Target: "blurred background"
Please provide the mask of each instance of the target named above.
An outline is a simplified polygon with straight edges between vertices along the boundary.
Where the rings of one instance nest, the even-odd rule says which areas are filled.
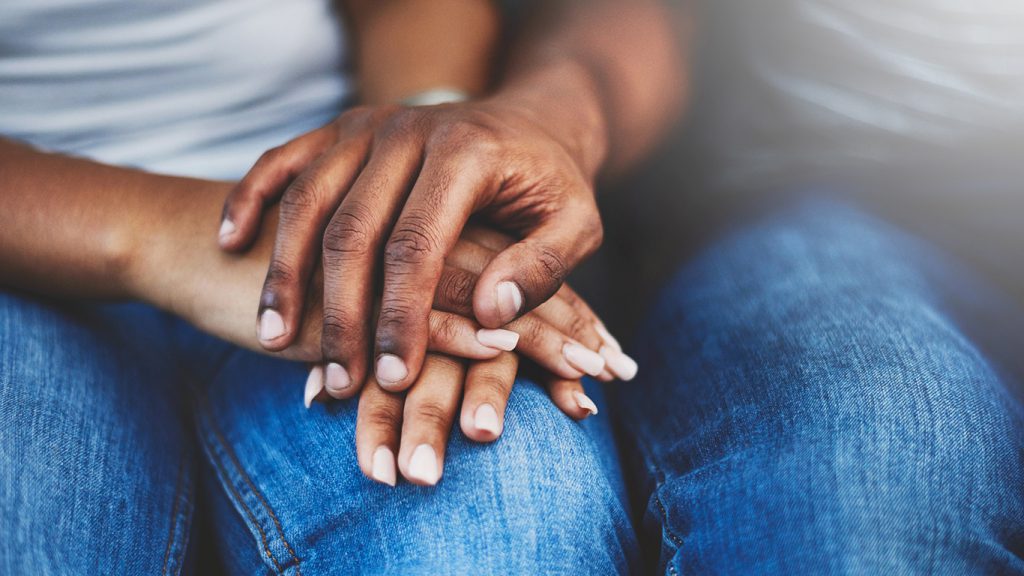
[[[1021,154],[1024,150],[1024,2],[997,0],[720,0],[698,3],[691,105],[684,119],[652,159],[601,195],[608,236],[603,250],[574,280],[619,330],[631,330],[671,272],[722,231],[800,194],[830,195],[857,202],[948,249],[989,275],[1019,298],[1024,298]]]

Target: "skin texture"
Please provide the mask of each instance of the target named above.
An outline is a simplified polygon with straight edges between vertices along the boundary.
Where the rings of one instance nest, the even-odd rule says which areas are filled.
[[[346,112],[335,121],[266,153],[232,192],[226,204],[220,244],[227,251],[245,251],[260,226],[264,205],[281,202],[281,224],[260,302],[260,314],[282,319],[283,327],[263,334],[262,345],[270,351],[288,347],[300,329],[313,268],[322,260],[324,276],[323,356],[359,383],[376,368],[377,382],[391,390],[402,390],[415,382],[426,355],[431,302],[449,253],[472,215],[513,234],[519,240],[499,252],[481,272],[473,296],[473,316],[486,328],[499,328],[550,299],[568,273],[601,244],[602,228],[592,189],[601,169],[626,166],[653,143],[682,99],[684,82],[674,72],[682,68],[664,7],[654,1],[554,3],[512,52],[512,65],[495,92],[484,100],[430,107],[366,106]],[[384,285],[380,309],[372,309],[362,296],[379,281]]]
[[[222,203],[233,184],[156,175],[33,150],[23,145],[0,139],[0,172],[7,176],[0,191],[0,204],[10,217],[0,231],[0,285],[65,298],[135,299],[147,302],[180,316],[205,331],[252,350],[261,350],[252,324],[260,288],[270,256],[275,230],[273,217],[245,255],[224,254],[206,231],[217,219]],[[425,387],[460,391],[475,391],[463,407],[492,404],[500,423],[519,359],[517,355],[480,347],[474,336],[479,325],[458,313],[471,309],[471,289],[476,270],[493,254],[485,245],[510,241],[494,232],[475,230],[472,237],[460,242],[445,276],[444,289],[437,292],[430,349],[462,367],[466,358],[484,362],[468,364],[468,371],[444,371],[457,380],[448,382],[434,374],[423,382]],[[579,371],[565,365],[560,346],[575,339],[571,328],[598,320],[572,295],[566,287],[564,294],[510,328],[520,331],[518,351],[555,370],[568,370],[568,385],[578,386]],[[403,423],[403,410],[399,408],[389,422],[376,417],[358,429],[359,446],[366,445],[365,437],[386,437],[393,446],[406,433],[416,441],[441,442],[449,433],[438,419],[418,418],[429,430]],[[320,362],[319,289],[308,294],[312,304],[302,332],[293,345],[274,354],[292,360]],[[360,402],[376,412],[375,402],[405,406],[404,395],[376,395]],[[576,401],[563,395],[557,404],[573,418],[586,416]],[[493,440],[497,435],[480,434],[470,419],[466,425],[469,437],[483,441]],[[431,401],[416,401],[406,411],[428,412]],[[459,406],[457,402],[446,421],[454,421]],[[430,389],[413,398],[431,399]],[[437,454],[443,455],[444,445],[436,445]],[[339,397],[351,397],[355,388]]]
[[[266,222],[262,232],[246,232],[248,252],[238,256],[222,252],[208,231],[233,184],[154,175],[41,152],[0,138],[0,207],[6,218],[0,230],[0,285],[59,297],[138,299],[171,311],[211,333],[251,349],[264,349],[253,329],[277,230]],[[550,12],[519,41],[499,90],[484,103],[493,108],[475,111],[479,120],[490,111],[494,124],[482,128],[471,122],[454,122],[439,132],[459,150],[478,149],[492,157],[506,139],[515,140],[516,129],[533,130],[536,138],[523,138],[554,156],[553,185],[566,191],[575,176],[590,190],[599,172],[614,172],[648,148],[671,119],[681,93],[668,17],[656,1],[607,2],[591,1],[544,4]],[[387,419],[372,419],[383,427],[360,427],[360,464],[364,471],[374,471],[363,446],[389,446],[402,472],[423,484],[431,482],[409,468],[420,445],[432,445],[437,461],[443,460],[445,423],[454,421],[457,404],[450,401],[452,387],[470,396],[458,418],[469,436],[485,442],[497,433],[475,427],[476,407],[494,405],[500,433],[504,402],[514,374],[510,356],[500,353],[461,369],[447,356],[437,356],[410,399],[370,385],[361,399],[361,407],[392,406]],[[507,210],[504,227],[519,239],[485,263],[470,292],[471,304],[458,304],[492,327],[537,307],[558,291],[562,274],[596,246],[593,228],[575,231],[591,235],[570,247],[523,241],[540,228],[536,215],[566,208],[557,202],[538,204],[531,210]],[[434,299],[433,284],[444,282],[447,257],[459,244],[444,227],[444,241],[433,242],[427,258],[393,266],[392,278],[410,264],[418,271],[429,271],[432,282],[416,282],[410,297],[392,291],[392,298],[411,297],[419,313],[410,316],[420,327],[413,350],[430,343],[430,304]],[[301,330],[289,333],[293,343],[274,352],[279,356],[310,361],[322,361],[320,290],[312,288],[303,296]],[[569,376],[547,376],[554,402],[576,419],[590,414],[577,395],[580,383]],[[496,285],[507,278],[517,283],[524,301],[516,314],[504,314],[495,301]],[[459,200],[456,221],[466,209],[492,220],[501,218],[501,204]],[[517,256],[558,251],[564,265],[537,273],[536,260]],[[444,404],[446,417],[433,419],[433,427],[418,428],[416,410]],[[485,181],[495,167],[469,158],[470,172]],[[565,337],[596,344],[593,334],[569,329]],[[547,323],[592,327],[591,317]],[[573,310],[574,298],[555,298],[556,310]],[[583,222],[590,209],[584,206],[569,211]],[[406,250],[399,241],[390,252],[392,262]],[[302,172],[294,166],[284,179],[290,185]],[[437,200],[437,187],[427,187],[423,198]],[[313,285],[320,284],[316,264],[310,268]],[[481,189],[477,179],[457,189]],[[368,444],[364,430],[378,434]],[[442,165],[429,173],[452,172]],[[266,221],[276,223],[278,215],[270,213]],[[528,344],[525,329],[520,347]],[[533,186],[539,194],[548,186]],[[452,212],[436,212],[451,219]]]

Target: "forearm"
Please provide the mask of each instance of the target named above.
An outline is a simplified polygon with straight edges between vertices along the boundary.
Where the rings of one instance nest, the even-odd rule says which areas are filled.
[[[255,248],[244,256],[230,256],[217,249],[215,233],[221,206],[231,184],[152,174],[39,151],[0,138],[0,213],[5,215],[0,231],[0,285],[44,295],[81,299],[133,299],[147,302],[187,319],[204,330],[253,349],[259,349],[253,329],[261,282],[269,260],[271,234],[262,235]]]
[[[661,0],[546,0],[533,3],[534,16],[511,48],[509,65],[495,96],[526,103],[566,144],[589,177],[596,178],[599,172],[617,173],[639,159],[654,145],[684,109],[688,90],[687,72],[693,13],[689,2],[683,2],[678,12],[669,10]]]
[[[365,104],[396,102],[424,90],[441,87],[457,89],[473,95],[483,93],[490,79],[490,71],[499,36],[499,18],[491,0],[348,0],[345,4],[348,11],[355,40],[360,96]]]
[[[108,166],[86,160],[41,152],[19,143],[0,138],[0,210],[4,215],[4,224],[0,228],[0,283],[6,286],[50,295],[83,298],[133,298],[127,272],[145,239],[142,232],[168,216],[162,206],[182,190],[205,184],[200,181],[152,175],[144,172]]]

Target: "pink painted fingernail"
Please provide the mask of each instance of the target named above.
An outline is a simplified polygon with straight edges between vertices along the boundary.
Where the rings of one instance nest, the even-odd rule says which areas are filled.
[[[373,478],[378,481],[393,487],[397,484],[397,477],[395,460],[393,452],[387,446],[380,446],[375,451],[373,455],[371,474]]]
[[[380,384],[386,387],[398,384],[404,380],[408,375],[408,369],[403,361],[395,355],[391,354],[381,354],[377,361],[375,376]]]
[[[415,449],[409,461],[408,475],[411,480],[416,480],[428,485],[435,485],[438,481],[440,477],[440,472],[438,467],[436,451],[429,445],[423,444]]]
[[[221,241],[225,240],[233,234],[234,234],[237,229],[234,223],[230,219],[226,218],[222,221],[219,231],[219,237]]]
[[[564,345],[563,350],[563,354],[566,360],[575,368],[591,376],[598,376],[605,368],[605,361],[600,354],[588,349],[579,343],[569,342]]]
[[[579,407],[587,411],[592,415],[598,415],[598,409],[595,403],[587,395],[578,391],[573,393],[573,395]]]
[[[621,352],[622,348],[620,344],[601,322],[594,322],[595,329],[605,344]]]
[[[273,309],[269,308],[263,311],[260,317],[258,336],[261,341],[266,342],[270,342],[279,338],[285,334],[285,328],[283,318],[278,312]]]
[[[476,410],[474,416],[474,426],[479,430],[487,432],[496,437],[500,435],[501,431],[497,413],[495,409],[491,404],[486,403],[480,405]]]
[[[523,304],[523,296],[521,291],[517,285],[512,282],[507,281],[498,283],[496,288],[497,296],[497,301],[499,314],[503,322],[508,322],[514,319],[521,309]]]
[[[307,379],[305,387],[304,400],[305,407],[309,409],[313,401],[319,393],[323,390],[324,384],[324,372],[321,366],[316,366],[311,369]]]
[[[503,329],[481,329],[476,332],[476,336],[479,343],[487,347],[494,348],[505,351],[513,351],[517,345],[520,338],[518,333]]]
[[[329,392],[336,393],[340,393],[351,386],[352,382],[350,377],[347,371],[344,367],[337,363],[331,363],[327,364],[326,372],[325,385]]]
[[[630,381],[635,377],[638,371],[638,365],[632,358],[620,351],[615,349],[608,345],[601,346],[600,354],[605,360],[608,368],[615,376],[624,381]]]

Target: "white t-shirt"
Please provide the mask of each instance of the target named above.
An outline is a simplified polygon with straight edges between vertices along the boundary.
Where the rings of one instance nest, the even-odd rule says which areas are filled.
[[[329,121],[343,109],[353,92],[342,22],[328,0],[4,0],[0,6],[0,134],[47,149],[81,155],[111,164],[133,166],[164,173],[230,179],[240,177],[263,151]]]

